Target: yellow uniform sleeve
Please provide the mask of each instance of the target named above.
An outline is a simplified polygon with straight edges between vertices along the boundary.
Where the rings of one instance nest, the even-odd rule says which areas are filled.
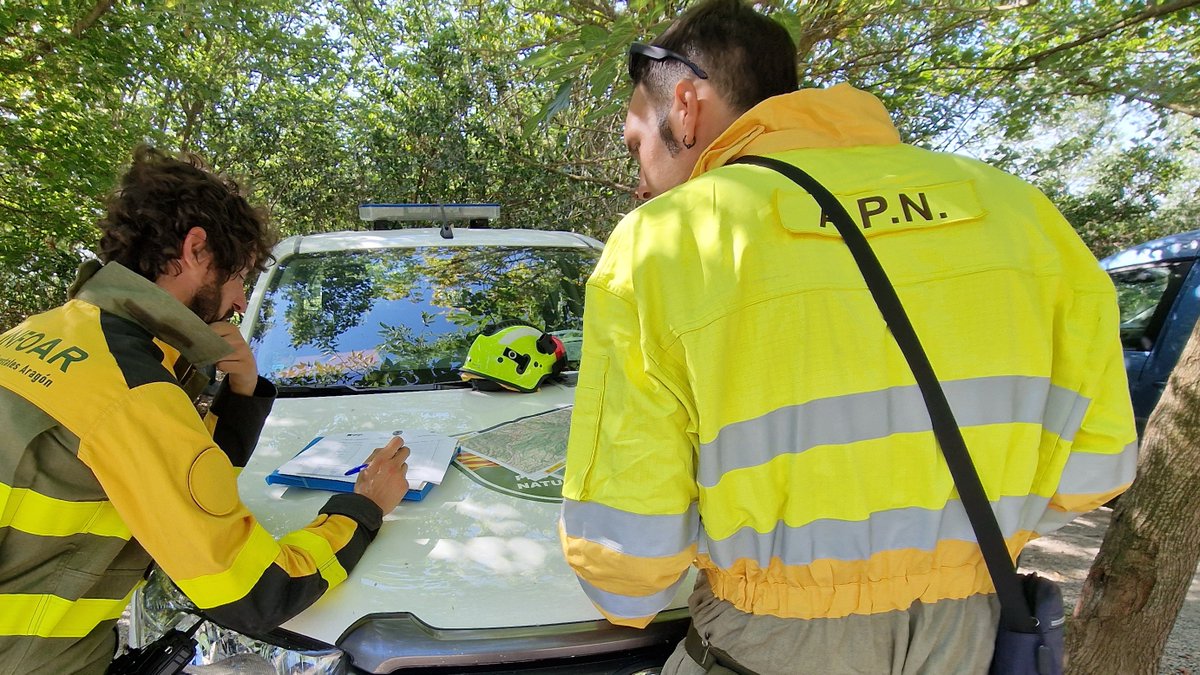
[[[643,627],[671,602],[696,553],[699,528],[695,475],[696,437],[681,387],[656,362],[655,345],[644,335],[636,304],[604,287],[601,274],[593,276],[586,290],[583,351],[567,456],[560,533],[567,561],[575,571],[586,594],[612,623]],[[624,254],[615,234],[598,267],[600,271]]]
[[[1036,529],[1039,536],[1052,532],[1081,514],[1095,509],[1128,489],[1136,474],[1138,442],[1118,329],[1118,312],[1114,297],[1109,301],[1100,301],[1090,305],[1098,315],[1097,344],[1091,359],[1098,376],[1081,391],[1085,405],[1077,431],[1070,440],[1070,451],[1046,511]]]
[[[1093,374],[1078,385],[1079,408],[1065,428],[1074,432],[1061,437],[1070,449],[1060,473],[1048,472],[1045,477],[1055,482],[1035,487],[1039,494],[1050,495],[1048,507],[1034,530],[1040,535],[1050,533],[1082,514],[1099,507],[1128,488],[1136,473],[1138,441],[1119,331],[1119,310],[1116,293],[1110,278],[1099,266],[1078,236],[1048,199],[1038,192],[1034,198],[1041,216],[1049,224],[1045,229],[1047,236],[1054,237],[1074,289],[1059,332],[1074,341],[1055,345],[1057,360],[1076,359],[1070,371]],[[1080,350],[1078,344],[1089,344],[1089,335],[1083,331],[1090,331],[1090,349]]]
[[[344,580],[381,524],[380,508],[361,495],[346,494],[333,497],[309,526],[276,541],[255,519],[238,497],[235,471],[227,454],[218,447],[182,390],[172,382],[155,382],[132,388],[124,398],[101,416],[95,428],[82,435],[79,456],[92,470],[112,504],[138,541],[185,594],[212,619],[239,631],[255,634],[270,630],[309,606],[325,591]]]

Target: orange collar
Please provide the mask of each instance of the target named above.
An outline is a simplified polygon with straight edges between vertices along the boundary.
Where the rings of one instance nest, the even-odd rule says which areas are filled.
[[[802,148],[848,147],[866,145],[888,145],[901,143],[899,135],[882,103],[873,95],[846,84],[839,84],[827,89],[804,89],[770,98],[760,103],[742,115],[709,146],[696,163],[691,178],[723,165],[742,155],[767,154]]]

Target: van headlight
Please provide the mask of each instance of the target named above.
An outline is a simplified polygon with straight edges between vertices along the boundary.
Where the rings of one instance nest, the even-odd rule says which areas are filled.
[[[273,672],[277,675],[344,675],[347,669],[345,655],[340,649],[329,647],[314,649],[295,649],[260,641],[205,620],[194,636],[197,642],[196,656],[189,665],[198,666],[211,665],[231,658],[238,662],[238,672]],[[141,647],[153,642],[175,626],[190,627],[195,621],[194,606],[157,567],[144,585],[136,591],[130,605],[129,643],[131,647]],[[254,662],[255,668],[248,661]]]

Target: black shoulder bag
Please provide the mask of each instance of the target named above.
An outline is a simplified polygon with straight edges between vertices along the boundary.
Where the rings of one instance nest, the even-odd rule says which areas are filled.
[[[1063,605],[1060,590],[1054,582],[1033,574],[1017,575],[1002,534],[966,447],[963,437],[939,382],[895,291],[864,235],[835,197],[817,181],[800,169],[778,160],[757,156],[744,156],[731,163],[754,165],[774,170],[791,179],[810,194],[837,228],[855,260],[878,307],[911,369],[927,406],[935,436],[944,456],[975,534],[1001,604],[1001,615],[990,673],[994,675],[1061,675],[1063,671]]]

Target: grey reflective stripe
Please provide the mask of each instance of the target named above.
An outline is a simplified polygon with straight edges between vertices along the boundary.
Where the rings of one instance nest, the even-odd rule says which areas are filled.
[[[702,445],[699,455],[698,482],[705,487],[714,487],[728,471],[762,465],[781,455],[800,453],[817,446],[848,444],[886,437],[895,434],[931,431],[931,425],[925,403],[916,384],[870,392],[820,399],[770,412],[758,418],[732,424],[722,429],[713,441]],[[1038,423],[1066,440],[1073,438],[1089,401],[1076,393],[1054,386],[1044,377],[999,376],[943,382],[943,388],[961,427],[1008,423]]]
[[[1100,454],[1084,452],[1072,452],[1063,470],[1057,492],[1061,494],[1077,495],[1098,494],[1106,493],[1132,482],[1136,474],[1138,451],[1138,443],[1134,441],[1117,454]]]
[[[750,559],[766,569],[774,558],[787,565],[806,565],[825,559],[849,561],[864,560],[885,551],[908,549],[932,551],[940,541],[952,540],[974,542],[976,538],[961,502],[953,499],[941,511],[914,507],[877,512],[862,521],[824,519],[793,528],[780,521],[772,531],[761,533],[747,526],[726,538],[718,540],[706,539],[702,547],[719,567],[730,570],[739,559]],[[1010,496],[991,503],[1002,532],[1006,539],[1021,530],[1034,530],[1046,509],[1050,499],[1034,496]]]
[[[685,569],[674,583],[665,590],[646,596],[628,596],[608,592],[600,589],[580,578],[579,582],[587,597],[605,612],[613,617],[635,619],[654,615],[666,608],[675,595],[680,585],[686,577],[688,569]]]
[[[1045,429],[1054,433],[1065,441],[1073,441],[1075,434],[1079,430],[1091,400],[1073,391],[1056,386],[1051,386],[1049,392],[1042,425]]]
[[[1052,533],[1077,518],[1082,514],[1078,512],[1066,512],[1054,510],[1047,510],[1043,515],[1038,524],[1033,529],[1039,535],[1044,535]]]
[[[625,511],[594,502],[580,502],[564,498],[562,506],[562,521],[566,535],[599,544],[626,555],[650,558],[673,556],[686,550],[699,538],[699,517],[696,503],[692,503],[685,513],[674,515],[643,515]]]

